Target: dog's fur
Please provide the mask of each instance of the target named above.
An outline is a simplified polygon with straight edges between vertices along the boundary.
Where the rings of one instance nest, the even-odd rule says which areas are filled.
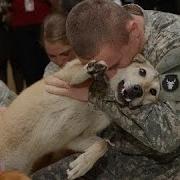
[[[41,80],[25,90],[18,96],[5,112],[1,114],[0,127],[1,127],[0,136],[0,160],[4,162],[6,170],[12,170],[17,169],[27,173],[29,173],[34,162],[43,155],[61,149],[70,149],[79,152],[84,152],[77,159],[70,164],[70,168],[67,172],[69,179],[74,179],[85,174],[101,156],[103,156],[107,149],[107,142],[99,137],[95,134],[107,127],[110,123],[110,121],[105,114],[100,111],[95,110],[86,103],[75,100],[68,97],[52,95],[45,91],[45,87],[44,80]],[[128,103],[131,107],[156,101],[158,94],[155,96],[150,95],[149,89],[153,87],[159,92],[159,86],[157,76],[157,72],[148,64],[144,62],[135,62],[125,69],[119,70],[110,83],[116,94],[117,101],[122,105],[127,99],[127,97],[121,102],[124,91],[135,84],[140,84],[143,90],[143,95],[140,97],[132,99],[128,99]],[[73,84],[78,84],[90,77],[87,72],[87,66],[83,67],[78,59],[68,63],[68,64],[55,75],[60,77],[60,78]],[[138,74],[139,68],[145,68],[146,70],[147,77],[140,77]],[[123,80],[123,87],[121,87],[121,91],[119,94],[118,83]]]

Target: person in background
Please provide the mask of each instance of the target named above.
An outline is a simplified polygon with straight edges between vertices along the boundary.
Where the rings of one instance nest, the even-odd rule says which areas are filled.
[[[73,8],[68,15],[66,25],[66,33],[70,44],[82,62],[86,63],[93,59],[105,61],[109,67],[108,72],[111,78],[119,68],[125,67],[132,63],[133,57],[140,53],[158,70],[160,76],[161,90],[159,100],[156,104],[151,104],[142,106],[134,110],[129,110],[125,108],[121,108],[114,98],[114,92],[110,91],[105,97],[88,97],[88,88],[71,87],[65,82],[52,75],[46,87],[49,92],[58,95],[70,96],[72,98],[83,101],[89,101],[106,113],[112,118],[116,120],[116,124],[114,124],[105,130],[100,136],[110,139],[115,144],[95,166],[90,172],[85,175],[82,179],[143,179],[180,179],[180,173],[180,94],[179,96],[180,88],[180,30],[180,16],[173,14],[154,11],[146,11],[136,5],[119,6],[109,0],[85,0]],[[63,179],[63,174],[67,168],[67,161],[73,157],[69,158],[60,162],[55,167],[49,171],[59,179]],[[95,91],[89,95],[99,93]]]
[[[48,16],[45,20],[42,27],[42,42],[46,52],[50,60],[50,62],[45,69],[44,76],[45,77],[51,75],[59,70],[69,61],[70,61],[75,58],[75,56],[74,52],[68,42],[66,35],[65,29],[66,15],[62,14],[57,12],[58,13],[54,13]]]
[[[44,48],[46,53],[50,60],[50,62],[46,67],[44,71],[44,77],[51,75],[56,72],[62,67],[63,67],[65,63],[75,58],[75,56],[74,52],[70,46],[66,37],[65,26],[66,19],[66,15],[63,14],[58,12],[56,12],[51,14],[46,17],[42,26],[42,33],[41,37],[42,45]],[[17,96],[13,91],[9,90],[9,89],[1,80],[0,82],[0,104],[1,108],[3,106],[7,107]]]
[[[13,45],[14,53],[14,60],[18,65],[20,70],[21,70],[27,86],[29,86],[38,80],[41,79],[45,68],[49,61],[49,60],[43,48],[40,44],[40,38],[41,26],[45,17],[51,12],[51,7],[52,7],[50,2],[45,0],[12,0],[11,2],[10,15],[10,19],[9,23],[12,30]]]
[[[22,74],[20,70],[19,71],[19,67],[14,59],[12,41],[12,37],[11,28],[9,28],[8,18],[9,13],[9,9],[11,5],[10,1],[8,0],[1,0],[0,3],[0,45],[0,78],[6,85],[8,82],[8,70],[7,72],[8,66],[8,61],[11,65],[13,74],[13,78],[15,82],[16,92],[18,93],[22,91],[23,87],[24,87]]]
[[[10,47],[9,33],[7,25],[5,19],[7,12],[8,12],[9,4],[7,1],[1,0],[0,3],[0,79],[4,81],[3,82],[7,83],[7,62],[9,58],[10,50],[8,49],[12,49]]]
[[[47,2],[51,3],[53,10],[54,13],[50,13],[45,19],[42,26],[41,27],[41,44],[50,60],[49,64],[45,67],[44,73],[44,77],[46,77],[58,71],[64,64],[66,62],[70,61],[70,60],[75,58],[75,56],[74,52],[70,47],[65,34],[65,20],[68,13],[74,5],[82,0],[76,1],[76,3],[71,0],[63,0],[60,2],[57,0],[50,0]],[[12,91],[1,81],[0,82],[0,107],[5,107],[9,106],[12,101],[18,96]]]

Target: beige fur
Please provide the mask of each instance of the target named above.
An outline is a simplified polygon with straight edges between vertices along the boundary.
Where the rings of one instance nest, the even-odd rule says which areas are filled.
[[[52,95],[45,91],[45,87],[44,80],[41,80],[25,90],[17,97],[7,110],[7,111],[1,114],[0,127],[1,127],[0,136],[0,159],[4,162],[6,170],[12,170],[16,169],[24,172],[29,173],[34,162],[43,155],[64,148],[75,150],[73,151],[84,152],[77,159],[70,164],[70,168],[67,172],[69,179],[74,179],[85,174],[101,156],[103,156],[107,149],[107,142],[99,137],[95,134],[108,126],[110,122],[106,115],[100,111],[95,110],[86,103],[71,99],[67,97]],[[78,83],[88,78],[87,72],[86,68],[82,68],[78,59],[67,64],[61,71],[59,71],[56,75],[69,82]],[[127,72],[127,70],[120,70],[117,74],[111,81],[112,88],[117,92],[117,85],[119,81]],[[149,86],[159,81],[153,79],[155,72],[150,65],[145,65],[147,69],[151,70],[152,75],[148,77],[151,82],[147,81]],[[137,66],[138,63],[133,63],[130,67]],[[144,67],[144,63],[140,65]],[[135,80],[139,80],[138,76]],[[146,94],[143,99],[148,96]],[[78,78],[82,76],[84,78]]]

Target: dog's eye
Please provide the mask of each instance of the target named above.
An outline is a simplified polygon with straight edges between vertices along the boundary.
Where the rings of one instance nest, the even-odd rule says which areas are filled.
[[[156,96],[157,92],[157,90],[153,88],[151,88],[150,91],[151,95]]]
[[[139,75],[143,77],[147,76],[146,75],[146,70],[142,68],[140,68],[139,71]]]

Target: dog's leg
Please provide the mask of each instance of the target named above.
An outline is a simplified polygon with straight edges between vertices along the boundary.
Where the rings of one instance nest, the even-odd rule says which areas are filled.
[[[91,77],[87,72],[87,70],[81,65],[77,65],[75,66],[74,64],[74,67],[67,67],[53,74],[53,76],[54,76],[64,81],[69,82],[70,85],[76,85],[80,84],[84,82]],[[51,77],[50,75],[48,78],[47,76],[47,79]]]
[[[53,75],[54,76],[55,76],[62,80],[70,83],[70,85],[77,85],[82,83],[88,79],[92,77],[94,77],[98,75],[99,73],[103,73],[107,69],[107,65],[102,61],[97,62],[95,61],[91,61],[91,62],[84,66],[80,63],[75,63],[70,66],[66,66],[62,69]]]
[[[80,155],[77,159],[70,163],[69,168],[71,168],[67,170],[68,179],[72,180],[84,175],[85,173],[89,171],[99,158],[103,156],[107,150],[108,143],[103,139],[99,138],[101,137],[94,136],[92,137],[80,137],[75,140],[68,145],[68,148],[78,152],[84,152],[84,153]]]

